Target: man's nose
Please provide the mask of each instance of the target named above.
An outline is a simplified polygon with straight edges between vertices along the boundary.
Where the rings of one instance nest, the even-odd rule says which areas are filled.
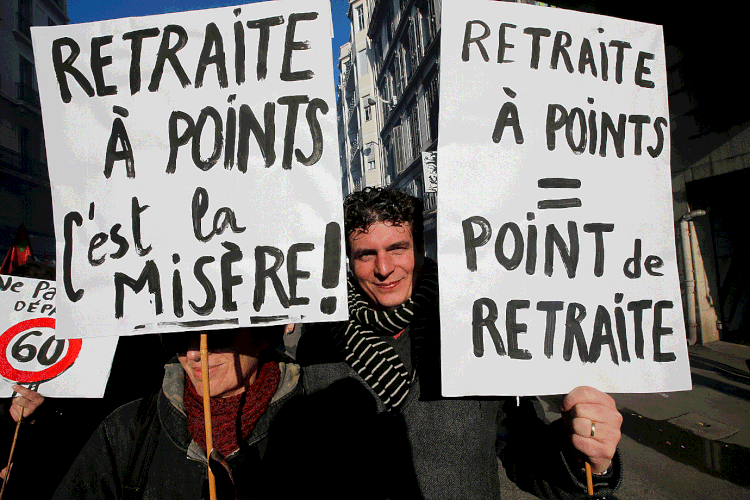
[[[378,255],[376,259],[376,276],[380,279],[385,279],[392,273],[394,269],[394,265],[391,256],[386,252]]]
[[[187,351],[186,355],[188,359],[188,360],[195,361],[200,361],[201,357],[199,349],[192,349],[192,348]]]

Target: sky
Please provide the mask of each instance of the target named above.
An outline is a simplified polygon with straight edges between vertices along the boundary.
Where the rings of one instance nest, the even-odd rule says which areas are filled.
[[[253,0],[118,0],[68,0],[68,14],[71,24],[76,23],[90,22],[120,18],[151,15],[184,11],[257,3]],[[334,29],[334,37],[332,41],[332,56],[335,69],[334,82],[338,82],[338,50],[340,46],[347,42],[349,35],[349,20],[347,16],[348,0],[331,0]]]

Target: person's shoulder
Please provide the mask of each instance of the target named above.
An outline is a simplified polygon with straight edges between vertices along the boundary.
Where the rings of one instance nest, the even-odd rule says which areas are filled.
[[[359,378],[355,371],[347,364],[343,362],[330,362],[326,363],[319,363],[302,366],[302,378],[305,389],[309,393],[324,389],[336,382],[347,379],[357,379]]]
[[[148,405],[154,395],[150,394],[122,405],[111,412],[101,423],[100,429],[110,436],[116,435],[132,437],[136,428],[140,422],[147,418]]]
[[[302,325],[302,331],[296,347],[295,358],[296,362],[303,366],[310,366],[318,364],[330,364],[342,361],[340,350],[336,342],[336,333],[347,326],[347,322],[335,322],[331,323],[320,323],[306,324]]]

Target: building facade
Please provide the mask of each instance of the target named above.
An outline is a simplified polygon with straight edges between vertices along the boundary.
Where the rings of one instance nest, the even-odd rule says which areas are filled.
[[[55,250],[51,195],[46,158],[43,128],[30,31],[30,26],[48,26],[68,23],[67,0],[4,0],[0,5],[0,49],[2,53],[0,60],[0,214],[0,252],[4,253],[8,249],[19,226],[24,223],[28,230],[35,255],[43,260],[53,260]]]
[[[422,153],[435,153],[437,146],[437,130],[439,71],[440,0],[378,0],[373,2],[368,35],[374,49],[375,84],[379,95],[377,113],[380,124],[385,184],[405,191],[423,200],[425,207],[425,251],[429,257],[436,258],[437,251],[436,230],[436,192],[426,192],[423,171]]]
[[[353,0],[349,2],[350,35],[349,42],[341,47],[339,54],[340,81],[337,89],[338,95],[338,114],[342,169],[342,183],[344,194],[370,187],[378,187],[386,185],[382,167],[382,155],[379,131],[380,118],[376,114],[376,109],[379,98],[374,84],[373,57],[373,49],[367,34],[373,0]]]

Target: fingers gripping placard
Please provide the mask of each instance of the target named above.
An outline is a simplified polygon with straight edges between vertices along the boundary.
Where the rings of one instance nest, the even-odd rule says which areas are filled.
[[[329,2],[289,0],[202,11],[33,30],[45,127],[60,131],[47,141],[55,209],[61,289],[58,319],[61,333],[74,329],[80,337],[289,322],[341,320],[346,317],[341,237],[343,220],[330,48],[331,20]]]

